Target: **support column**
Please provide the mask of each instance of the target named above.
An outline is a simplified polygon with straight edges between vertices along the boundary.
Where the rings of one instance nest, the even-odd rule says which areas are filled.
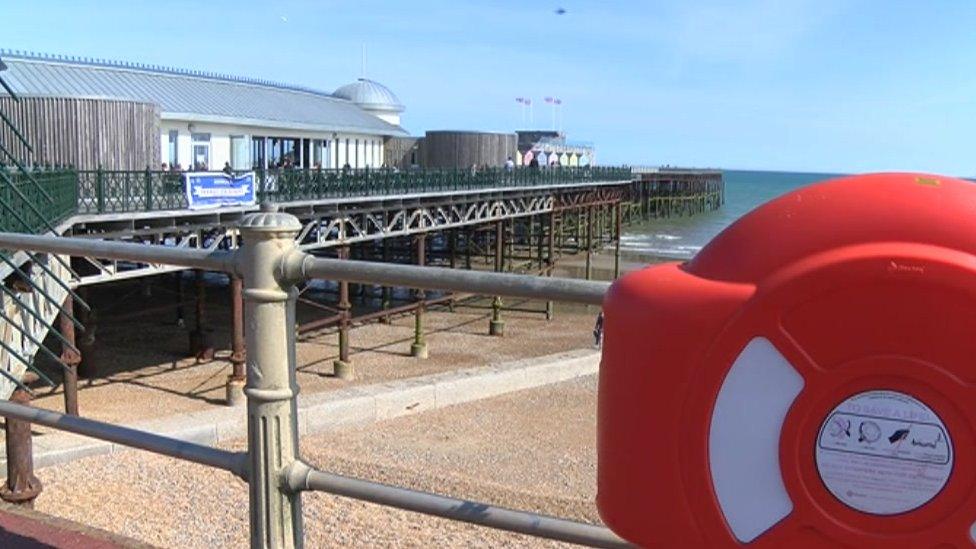
[[[60,358],[67,367],[64,372],[63,378],[65,413],[75,416],[79,415],[78,394],[78,366],[81,361],[81,355],[77,350],[75,326],[69,316],[73,314],[73,297],[69,295],[63,303],[63,311],[59,316],[59,330],[64,339],[72,346],[62,343]]]
[[[97,328],[97,313],[94,308],[90,311],[81,307],[78,318],[84,330],[78,339],[76,345],[81,353],[80,360],[77,370],[80,376],[90,379],[94,378],[97,372],[97,365],[94,359],[94,355],[93,350],[96,339],[95,335]],[[87,303],[92,304],[88,287],[83,286],[78,289],[79,297]]]
[[[504,322],[502,318],[501,311],[503,305],[501,297],[496,295],[493,299],[492,306],[492,315],[489,324],[489,334],[493,336],[504,336]],[[504,269],[504,221],[499,221],[496,225],[495,260],[495,272],[502,272]]]
[[[383,286],[382,288],[381,309],[386,310],[390,308],[392,297],[392,288],[388,286]],[[382,259],[384,263],[390,263],[389,244],[389,238],[383,238],[381,242],[382,250]],[[389,323],[389,317],[385,316],[380,318],[380,321],[384,323]]]
[[[555,212],[550,212],[548,216],[548,230],[546,262],[547,272],[547,277],[552,277],[554,274],[555,257],[554,253],[555,241],[556,217]],[[552,320],[554,316],[554,302],[551,300],[546,300],[546,320]]]
[[[467,270],[471,270],[472,266],[471,243],[472,237],[472,230],[469,228],[464,228],[464,243],[465,263],[465,267]]]
[[[226,405],[233,406],[243,403],[244,397],[243,391],[246,379],[245,372],[246,350],[244,337],[243,282],[239,277],[231,275],[230,281],[232,327],[232,336],[230,361],[232,365],[232,372],[226,383]]]
[[[245,326],[245,338],[248,351],[245,393],[247,397],[248,431],[250,545],[253,549],[270,547],[288,549],[303,546],[303,529],[301,495],[287,489],[282,474],[283,469],[291,466],[298,456],[297,385],[295,374],[295,305],[298,293],[293,283],[278,276],[288,255],[296,250],[295,238],[303,225],[293,216],[262,207],[263,212],[246,215],[239,226],[246,245],[239,250],[238,265],[245,284],[244,293],[248,316]]]
[[[195,273],[196,299],[195,304],[196,312],[195,329],[189,334],[190,354],[196,357],[198,362],[212,360],[214,355],[214,349],[205,328],[206,292],[204,280],[204,274],[202,270],[196,268]]]
[[[5,437],[7,477],[5,484],[0,489],[0,499],[7,502],[32,508],[35,499],[42,491],[41,481],[34,475],[33,470],[32,441],[30,423],[17,419],[5,418]],[[9,399],[12,403],[29,406],[31,398],[29,393],[21,388],[16,388]]]
[[[350,380],[354,378],[354,371],[349,358],[349,335],[351,320],[351,304],[349,298],[349,283],[345,281],[339,281],[339,297],[338,308],[340,312],[340,317],[338,334],[339,356],[333,363],[335,376],[341,379]],[[342,246],[337,249],[338,259],[343,260],[349,259],[350,251],[348,246]]]
[[[451,270],[458,268],[457,267],[458,229],[448,229],[449,264]],[[452,296],[448,303],[450,313],[451,312],[455,312],[455,300],[453,296],[457,295],[452,292]]]
[[[417,303],[415,311],[415,330],[414,341],[411,346],[411,355],[416,358],[424,359],[428,358],[428,351],[424,336],[423,321],[426,295],[424,289],[418,289],[416,295]],[[417,264],[424,267],[425,263],[426,248],[425,245],[427,235],[423,233],[416,235],[416,244]]]
[[[176,323],[179,328],[185,327],[184,298],[185,298],[182,280],[182,271],[178,271],[175,273],[175,290],[177,295],[176,316]]]
[[[621,243],[622,221],[622,213],[621,209],[622,203],[618,201],[615,207],[615,224],[613,236],[614,236],[614,279],[616,280],[620,275],[620,255]]]
[[[594,207],[590,206],[587,210],[586,223],[586,242],[585,246],[586,250],[585,263],[585,280],[592,280],[592,259],[593,243],[594,221]]]

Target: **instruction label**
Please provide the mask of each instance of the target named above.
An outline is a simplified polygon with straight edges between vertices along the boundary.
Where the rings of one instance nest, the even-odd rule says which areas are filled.
[[[880,515],[893,515],[917,509],[932,500],[943,488],[951,475],[954,457],[951,440],[943,422],[929,407],[909,395],[895,391],[877,390],[857,394],[845,400],[828,414],[821,426],[816,447],[816,467],[827,489],[843,503],[862,512]]]

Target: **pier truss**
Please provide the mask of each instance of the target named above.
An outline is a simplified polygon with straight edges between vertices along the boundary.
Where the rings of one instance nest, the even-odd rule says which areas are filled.
[[[627,198],[632,181],[607,181],[543,187],[504,188],[378,197],[333,199],[281,203],[279,208],[298,217],[304,226],[296,239],[300,248],[309,251],[381,239],[489,224],[508,219],[614,203]],[[78,216],[66,234],[76,236],[191,249],[224,250],[236,248],[240,240],[235,224],[252,208],[211,211],[176,210],[153,212]],[[80,278],[74,284],[78,286],[154,275],[183,269],[175,266],[99,260],[92,258],[74,258]]]

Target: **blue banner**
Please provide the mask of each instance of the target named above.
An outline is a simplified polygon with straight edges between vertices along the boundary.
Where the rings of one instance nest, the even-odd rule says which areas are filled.
[[[233,176],[220,172],[194,172],[184,174],[186,193],[190,209],[196,209],[215,208],[225,206],[247,206],[256,204],[255,183],[255,176],[254,172],[237,176]]]

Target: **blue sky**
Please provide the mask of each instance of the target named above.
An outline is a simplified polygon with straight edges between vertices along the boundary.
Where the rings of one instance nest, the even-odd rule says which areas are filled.
[[[329,90],[360,77],[362,44],[368,46],[367,76],[388,85],[407,106],[403,126],[417,135],[428,129],[475,129],[509,131],[523,126],[516,96],[533,98],[535,127],[550,128],[552,117],[542,98],[552,95],[563,99],[562,124],[570,138],[596,142],[600,163],[656,164],[840,172],[915,170],[960,175],[976,175],[976,1],[930,2],[803,0],[719,2],[623,2],[567,0],[521,2],[361,1],[91,1],[0,0],[0,18],[5,22],[0,47],[134,61],[260,77]]]

